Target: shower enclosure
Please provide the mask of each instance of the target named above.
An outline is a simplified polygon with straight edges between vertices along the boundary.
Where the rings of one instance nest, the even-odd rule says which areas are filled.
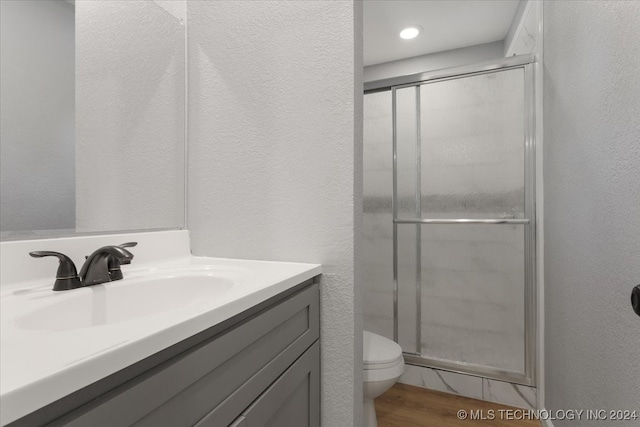
[[[534,384],[536,263],[535,254],[535,156],[533,82],[532,57],[507,58],[501,62],[368,83],[365,87],[364,169],[365,255],[368,288],[365,293],[365,328],[393,338],[401,345],[408,363],[530,385]]]

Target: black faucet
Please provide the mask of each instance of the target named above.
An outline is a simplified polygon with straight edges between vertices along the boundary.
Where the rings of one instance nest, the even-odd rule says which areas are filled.
[[[102,247],[93,252],[86,260],[80,272],[80,279],[83,286],[89,286],[109,282],[109,281],[122,279],[122,274],[120,269],[120,265],[125,264],[129,264],[133,258],[133,254],[123,247],[114,245]],[[110,272],[110,263],[112,268],[116,271],[115,276],[118,278],[112,279]]]
[[[122,264],[129,264],[134,257],[132,253],[124,248],[137,246],[137,242],[130,242],[119,245],[101,247],[87,257],[79,276],[74,263],[68,256],[58,252],[46,251],[37,251],[28,253],[35,258],[51,256],[57,257],[59,261],[59,266],[56,275],[56,280],[54,284],[53,290],[58,291],[69,290],[123,279],[122,272],[120,268]]]

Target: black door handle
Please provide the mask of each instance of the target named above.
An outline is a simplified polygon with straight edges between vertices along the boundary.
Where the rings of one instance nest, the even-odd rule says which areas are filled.
[[[636,285],[632,290],[631,298],[631,302],[633,309],[638,316],[640,316],[640,285]]]

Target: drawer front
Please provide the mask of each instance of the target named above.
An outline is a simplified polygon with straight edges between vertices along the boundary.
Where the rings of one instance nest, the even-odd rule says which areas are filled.
[[[320,427],[320,418],[319,395],[320,391],[319,382],[319,344],[315,343],[311,348],[264,393],[242,414],[245,418],[246,427],[279,427],[286,426],[309,427]]]
[[[51,424],[56,425],[104,427],[137,425],[142,426],[192,426],[215,407],[228,408],[229,419],[225,426],[230,424],[251,401],[319,337],[318,288],[316,283],[223,333],[170,360],[99,398],[94,402]],[[257,387],[264,383],[264,388],[255,391],[256,395],[251,398],[251,393],[238,393],[249,401],[232,414],[237,399],[228,399],[248,382],[252,382]]]
[[[221,417],[217,408],[200,421],[195,427],[231,427],[239,425],[245,427],[280,427],[284,426],[307,427],[319,427],[320,412],[319,407],[319,345],[317,341],[248,407],[241,415],[230,424]]]

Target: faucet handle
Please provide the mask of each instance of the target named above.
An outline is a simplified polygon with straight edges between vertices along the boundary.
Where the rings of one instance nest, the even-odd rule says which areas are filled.
[[[126,243],[115,245],[123,249],[137,246],[138,242],[126,242]],[[86,260],[90,257],[87,255],[84,256],[85,260]],[[133,253],[132,256],[133,258]]]
[[[56,280],[54,284],[53,290],[58,291],[74,289],[81,287],[81,282],[78,276],[75,264],[73,262],[69,257],[59,252],[47,251],[35,251],[28,254],[35,258],[39,258],[51,256],[57,257],[59,261],[59,266],[56,275]]]
[[[123,279],[123,275],[121,269],[121,264],[114,256],[109,256],[108,261],[108,268],[111,281],[119,280]],[[117,246],[123,249],[137,246],[138,242],[126,242]],[[130,263],[130,260],[125,263],[127,264]],[[133,253],[130,257],[133,258]]]

